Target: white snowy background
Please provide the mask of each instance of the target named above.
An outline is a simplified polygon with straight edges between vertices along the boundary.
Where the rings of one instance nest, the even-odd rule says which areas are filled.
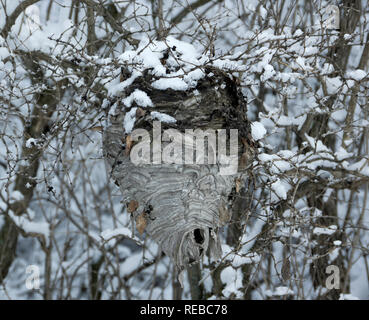
[[[33,2],[18,17],[6,37],[0,36],[0,228],[5,226],[5,217],[11,219],[20,229],[15,257],[6,277],[0,284],[0,299],[172,299],[176,279],[171,262],[151,240],[135,231],[124,203],[120,202],[119,188],[110,179],[109,170],[102,158],[100,128],[105,126],[105,112],[112,98],[121,96],[123,90],[148,68],[160,78],[152,85],[158,89],[189,90],[204,74],[198,66],[210,64],[238,77],[247,101],[252,136],[261,146],[254,164],[254,177],[250,178],[253,194],[245,218],[241,222],[243,233],[236,248],[227,244],[227,227],[222,231],[223,261],[210,261],[205,257],[201,264],[204,298],[242,298],[261,299],[275,298],[316,299],[326,293],[325,282],[313,285],[310,268],[317,257],[315,251],[319,237],[325,237],[327,265],[343,258],[345,288],[341,288],[340,299],[369,299],[369,271],[368,138],[368,81],[367,63],[360,63],[368,41],[368,3],[363,0],[358,25],[353,33],[343,35],[350,50],[344,70],[337,70],[328,52],[339,39],[339,32],[324,24],[324,9],[337,1],[258,1],[254,0],[198,1],[94,1],[42,0]],[[57,87],[55,94],[56,107],[49,120],[49,130],[37,137],[24,135],[24,129],[32,123],[32,114],[38,96]],[[33,195],[22,215],[18,216],[10,208],[12,203],[24,201],[24,195],[14,187],[20,170],[30,165],[24,149],[38,150],[41,155],[36,177],[24,187],[33,189]],[[309,191],[295,200],[297,188],[307,182],[321,184],[323,202],[333,198],[337,213],[329,225],[320,225],[321,208],[308,200]],[[166,122],[177,121],[168,115],[150,111],[153,103],[143,91],[138,90],[123,98],[127,106],[135,105],[147,109],[153,118]],[[160,60],[167,45],[176,47],[185,63],[168,78]],[[98,11],[92,10],[94,35],[89,28],[88,19],[93,4],[116,10],[118,26],[108,23]],[[4,30],[7,20],[22,0],[1,0],[0,5],[0,31]],[[39,266],[41,288],[32,291],[26,287],[28,265]],[[326,131],[311,136],[305,125],[326,116]],[[214,292],[214,268],[221,264],[221,289]],[[38,69],[32,74],[26,58],[28,52],[38,64]],[[136,109],[123,122],[128,132],[133,126]],[[122,65],[129,65],[131,74],[124,82],[120,78]],[[186,278],[181,298],[191,299],[190,285]],[[165,41],[154,41],[160,27],[167,31]],[[281,269],[287,260],[291,276],[283,278]],[[95,38],[95,49],[86,49],[91,37]],[[282,202],[283,212],[276,217],[275,210]],[[349,137],[343,135],[349,125],[352,129]],[[186,10],[190,2],[195,11]],[[157,18],[161,9],[163,21]],[[108,112],[114,114],[114,104]]]

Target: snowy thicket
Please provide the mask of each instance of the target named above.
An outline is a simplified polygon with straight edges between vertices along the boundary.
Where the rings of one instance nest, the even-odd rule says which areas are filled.
[[[7,299],[263,299],[369,299],[369,293],[368,132],[368,72],[369,46],[368,25],[369,9],[367,1],[289,0],[166,1],[72,0],[2,0],[0,4],[0,299]],[[247,101],[252,136],[260,145],[247,184],[239,186],[238,201],[241,214],[232,217],[230,225],[221,231],[223,257],[219,261],[205,257],[199,266],[190,268],[181,289],[171,262],[149,238],[138,233],[102,156],[102,132],[119,101],[132,108],[122,123],[127,131],[132,130],[138,109],[143,109],[162,122],[175,123],[174,117],[151,110],[154,102],[139,88],[126,97],[123,90],[148,69],[157,78],[152,85],[157,89],[189,90],[203,77],[205,66],[215,66],[236,79]],[[39,266],[41,286],[36,291],[26,287],[29,265]],[[338,266],[339,274],[338,289],[331,289],[327,267]],[[336,3],[340,12],[339,29],[331,14]],[[178,56],[170,54],[163,63],[163,51],[174,48]]]

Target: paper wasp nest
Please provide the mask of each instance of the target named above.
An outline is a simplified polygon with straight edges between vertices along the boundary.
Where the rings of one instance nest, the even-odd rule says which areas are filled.
[[[165,42],[141,43],[139,50],[126,52],[121,56],[122,66],[122,76],[115,88],[122,96],[112,98],[109,114],[109,125],[105,128],[103,142],[104,156],[111,166],[111,175],[120,188],[128,211],[133,215],[137,230],[141,233],[145,232],[160,245],[162,249],[174,262],[178,270],[183,270],[187,265],[197,262],[209,249],[211,255],[216,259],[221,257],[221,247],[218,235],[218,229],[230,221],[232,213],[232,201],[243,184],[247,166],[252,160],[255,148],[250,133],[250,125],[246,118],[246,104],[236,82],[229,73],[196,52],[193,46],[169,37]],[[230,129],[237,129],[236,142],[236,170],[230,174],[224,171],[229,165],[222,161],[222,155],[218,148],[222,143],[218,134],[216,147],[205,138],[204,165],[197,161],[202,155],[196,142],[191,143],[191,134],[184,136],[186,128],[200,131],[225,129],[228,146],[231,137]],[[174,141],[170,133],[182,134],[182,149],[173,149]],[[146,160],[140,163],[131,159],[133,153]],[[196,158],[185,155],[192,147]],[[176,164],[164,162],[165,158],[171,158]],[[212,152],[206,152],[209,145]],[[141,134],[141,138],[137,138],[137,133]],[[194,161],[191,165],[189,158]]]

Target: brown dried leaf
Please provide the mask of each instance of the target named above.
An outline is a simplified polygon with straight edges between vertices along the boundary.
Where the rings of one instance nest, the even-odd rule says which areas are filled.
[[[247,138],[241,137],[241,141],[244,147],[247,148],[249,147],[249,145],[246,139]]]
[[[235,181],[235,185],[236,193],[239,193],[241,186],[241,180],[240,178],[236,178]]]
[[[132,212],[136,211],[139,205],[139,203],[135,200],[131,200],[128,205],[127,211],[129,212],[127,213],[132,213]]]
[[[239,163],[239,169],[242,170],[246,168],[248,160],[248,156],[246,152],[245,152],[241,155]]]
[[[147,225],[147,221],[145,217],[145,213],[143,211],[141,214],[137,216],[136,221],[136,228],[141,235],[142,235],[145,230],[145,229]]]
[[[146,113],[146,111],[139,107],[138,107],[136,111],[136,118],[140,118],[144,116]]]
[[[133,143],[132,139],[130,135],[129,134],[126,138],[126,142],[125,153],[127,157],[130,153],[130,151],[132,147],[132,143]]]
[[[94,126],[96,127],[91,127],[90,130],[94,131],[103,132],[103,127],[101,126]]]

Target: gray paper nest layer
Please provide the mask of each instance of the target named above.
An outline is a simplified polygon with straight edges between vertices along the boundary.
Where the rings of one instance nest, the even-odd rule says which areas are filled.
[[[143,91],[148,95],[153,103],[153,107],[141,109],[136,114],[134,129],[143,128],[152,134],[153,119],[149,112],[154,111],[166,114],[176,119],[175,123],[161,123],[162,129],[174,128],[182,132],[186,129],[222,129],[238,129],[239,164],[237,173],[232,175],[219,175],[219,164],[209,165],[176,165],[172,164],[150,165],[136,165],[131,162],[126,144],[128,135],[123,125],[125,114],[138,105],[134,103],[129,107],[125,106],[121,97],[112,101],[116,112],[110,118],[109,124],[104,132],[103,145],[104,156],[112,168],[111,175],[122,192],[123,200],[128,204],[132,201],[139,203],[132,214],[135,220],[144,218],[145,225],[144,232],[159,244],[164,253],[172,259],[178,270],[182,270],[190,264],[195,263],[209,250],[211,256],[218,260],[221,256],[221,247],[218,232],[219,228],[227,224],[232,216],[232,204],[236,191],[236,182],[242,185],[246,176],[246,168],[253,158],[255,147],[250,135],[250,125],[246,118],[246,105],[235,81],[223,71],[213,68],[204,68],[206,76],[198,81],[196,88],[184,91],[154,89],[151,85],[153,78],[149,70],[125,89],[124,95],[128,96],[136,89]],[[161,148],[166,147],[164,141]]]

